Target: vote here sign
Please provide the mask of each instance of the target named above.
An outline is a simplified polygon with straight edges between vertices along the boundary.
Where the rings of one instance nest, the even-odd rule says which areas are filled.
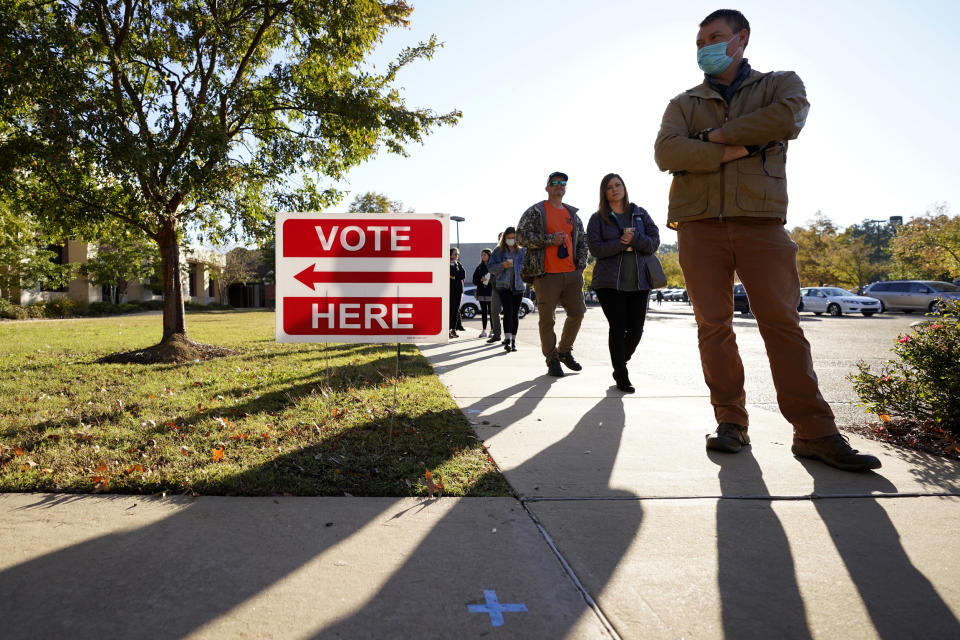
[[[449,319],[449,216],[445,214],[403,214],[279,213],[276,225],[276,338],[278,342],[444,342],[447,338]]]

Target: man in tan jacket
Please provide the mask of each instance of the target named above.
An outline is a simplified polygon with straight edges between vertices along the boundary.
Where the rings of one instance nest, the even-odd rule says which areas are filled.
[[[785,165],[788,140],[795,139],[804,125],[809,106],[802,81],[794,72],[757,72],[743,56],[750,37],[750,24],[738,10],[718,10],[702,21],[697,37],[698,63],[705,74],[704,82],[669,101],[654,148],[657,165],[674,176],[669,199],[668,226],[678,230],[680,262],[697,321],[702,366],[718,426],[707,438],[707,449],[736,453],[748,442],[743,369],[732,328],[734,274],[738,276],[746,290],[768,353],[780,410],[794,428],[793,454],[814,458],[841,469],[855,471],[880,468],[878,458],[858,453],[837,430],[833,413],[819,391],[809,346],[798,323],[799,281],[796,263],[797,248],[785,230],[787,202]]]

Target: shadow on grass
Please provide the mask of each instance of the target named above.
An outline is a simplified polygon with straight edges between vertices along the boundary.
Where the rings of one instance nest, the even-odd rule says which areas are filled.
[[[303,461],[296,466],[311,470],[309,482],[285,480],[277,491],[310,495],[340,495],[344,490],[373,495],[408,495],[416,493],[402,483],[421,474],[425,468],[433,469],[454,450],[477,445],[464,416],[452,410],[444,419],[429,411],[417,417],[393,414],[397,409],[388,401],[378,401],[376,407],[358,405],[355,399],[337,395],[345,390],[380,390],[380,395],[398,383],[404,386],[403,399],[416,387],[415,377],[434,375],[428,362],[414,350],[404,354],[400,363],[401,379],[395,381],[395,352],[389,347],[339,345],[335,350],[342,362],[343,357],[369,358],[371,354],[382,353],[382,359],[310,371],[255,385],[245,384],[212,392],[238,400],[217,406],[194,405],[173,410],[164,419],[155,413],[146,415],[138,402],[115,406],[82,407],[85,411],[29,425],[3,428],[0,437],[17,439],[29,456],[46,445],[49,431],[75,429],[77,433],[49,434],[50,438],[83,444],[111,427],[130,429],[124,449],[134,457],[124,464],[154,465],[139,459],[140,454],[169,465],[162,449],[196,444],[195,433],[205,425],[220,418],[238,421],[243,417],[277,424],[280,433],[294,434],[281,445],[310,443],[319,450],[309,453],[320,461],[328,448],[339,449],[338,457],[351,452],[343,461],[341,481],[361,467],[370,483],[348,483],[351,489],[337,489],[338,482],[317,483],[326,473]],[[414,433],[414,438],[444,437],[440,458],[421,459],[418,471],[407,471],[386,488],[379,481],[377,463],[383,449],[393,443],[415,451],[419,443],[405,441],[411,431],[416,432],[422,427],[433,431],[427,434]],[[178,482],[137,484],[120,480],[111,484],[111,490],[134,493],[193,490],[213,494],[269,494],[269,480],[253,484],[238,480],[223,487],[194,482],[192,487]],[[55,481],[52,475],[40,475],[22,486],[37,490],[90,491],[93,485],[82,475],[67,482]],[[342,415],[346,410],[390,415],[345,429],[329,418],[335,412]],[[134,374],[164,377],[164,373],[181,368],[178,364]],[[246,431],[242,424],[223,429],[222,439],[229,443],[233,431]],[[130,427],[131,417],[135,422],[156,418],[137,427]],[[203,468],[183,472],[180,476],[202,472]],[[307,400],[318,408],[298,407]],[[342,467],[328,457],[331,468]],[[269,473],[275,477],[278,468],[270,466]],[[384,463],[383,468],[394,468],[398,465]],[[250,359],[252,367],[258,364],[255,357]],[[493,493],[503,494],[506,490],[502,487]],[[268,448],[278,445],[274,439]],[[7,489],[19,490],[19,484]],[[14,455],[10,446],[7,457]]]
[[[276,424],[278,429],[270,434],[251,433],[238,440],[225,433],[227,461],[269,459],[234,474],[220,474],[218,465],[208,460],[199,466],[165,473],[172,454],[156,448],[157,436],[166,433],[172,438],[162,446],[176,452],[181,443],[194,447],[194,426],[206,418],[227,415],[222,411],[203,411],[177,423],[180,428],[172,436],[169,426],[159,425],[141,434],[142,443],[132,448],[132,465],[144,454],[143,465],[156,471],[149,475],[122,473],[119,468],[109,476],[111,492],[134,494],[153,494],[161,492],[213,495],[293,495],[416,496],[421,492],[418,482],[426,470],[444,469],[448,488],[461,487],[482,472],[487,457],[478,446],[478,439],[459,409],[434,410],[427,408],[413,414],[397,413],[345,427],[326,421],[326,414]],[[38,474],[29,484],[30,491],[89,492],[93,486],[88,476],[81,474],[66,480]],[[313,383],[276,392],[266,406],[257,406],[259,412],[279,411],[313,391]],[[509,487],[497,473],[484,482],[469,484],[463,494],[480,496],[511,494]],[[362,405],[349,411],[367,411]],[[277,448],[287,452],[275,456]],[[16,486],[8,486],[6,490],[18,490]],[[211,455],[197,451],[193,455]]]
[[[189,488],[203,495],[235,495],[258,496],[285,494],[304,496],[416,496],[419,492],[418,482],[427,469],[436,470],[459,459],[457,464],[482,466],[487,456],[477,449],[471,454],[478,441],[462,414],[456,408],[443,411],[426,411],[417,415],[401,414],[379,421],[367,421],[351,428],[335,431],[324,426],[305,425],[301,427],[309,434],[319,432],[320,437],[313,442],[239,473],[192,483]],[[510,496],[510,488],[499,474],[485,474],[463,493],[470,496]],[[445,477],[447,486],[471,476],[473,469],[453,469],[454,477]]]
[[[220,390],[222,395],[246,399],[229,407],[206,407],[180,419],[183,425],[192,426],[209,419],[254,415],[260,413],[277,413],[295,406],[303,399],[327,390],[340,391],[350,388],[365,389],[393,387],[393,381],[384,374],[378,381],[366,375],[372,369],[376,371],[382,367],[393,373],[388,367],[394,362],[392,358],[384,358],[360,365],[348,365],[331,368],[328,374],[327,369],[318,369],[312,373],[276,381],[271,386],[281,387],[276,390],[256,395],[261,386],[251,385]],[[401,379],[434,375],[427,362],[411,359],[405,368],[401,362]]]

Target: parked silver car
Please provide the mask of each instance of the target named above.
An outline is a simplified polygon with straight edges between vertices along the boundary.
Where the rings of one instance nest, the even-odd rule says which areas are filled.
[[[812,312],[816,315],[820,315],[825,312],[832,316],[840,316],[846,313],[861,313],[865,316],[869,317],[879,312],[881,306],[878,299],[866,296],[859,296],[844,289],[836,287],[806,287],[801,289],[801,298],[802,310]]]
[[[911,313],[915,311],[936,312],[942,303],[940,299],[960,299],[960,286],[944,282],[934,281],[905,280],[901,281],[885,281],[872,283],[864,289],[864,294],[879,299],[881,303],[881,311],[892,310],[901,310],[905,313]]]

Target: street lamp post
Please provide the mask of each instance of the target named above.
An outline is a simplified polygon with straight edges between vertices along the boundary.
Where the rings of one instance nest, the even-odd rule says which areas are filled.
[[[456,228],[457,239],[456,243],[458,252],[460,248],[459,237],[459,223],[466,220],[465,218],[460,216],[455,216],[451,215],[451,220],[457,223]]]
[[[887,224],[889,222],[887,220],[879,219],[869,219],[864,222],[872,224],[874,235],[875,233],[876,241],[875,251],[879,249],[880,244],[881,240],[881,225]]]

